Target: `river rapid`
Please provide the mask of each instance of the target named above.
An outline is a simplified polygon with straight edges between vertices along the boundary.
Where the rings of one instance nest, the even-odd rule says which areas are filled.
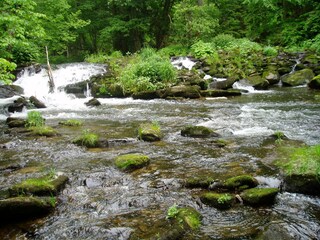
[[[279,193],[273,206],[254,208],[240,205],[229,210],[223,211],[201,204],[197,196],[199,189],[186,189],[182,183],[188,178],[204,174],[219,179],[242,174],[253,174],[261,184],[279,188],[280,180],[278,173],[268,162],[268,153],[262,146],[265,139],[276,131],[281,131],[290,139],[302,141],[309,145],[320,144],[320,111],[319,92],[312,91],[305,87],[288,88],[276,87],[267,91],[255,91],[231,98],[213,98],[194,100],[134,100],[130,98],[118,99],[99,99],[102,105],[91,109],[83,104],[89,99],[78,99],[63,93],[54,96],[36,92],[34,87],[29,90],[36,94],[46,102],[48,108],[39,110],[46,119],[46,124],[55,128],[61,135],[51,138],[20,137],[19,135],[9,134],[3,116],[0,125],[1,144],[8,144],[9,147],[0,151],[0,190],[4,190],[23,179],[40,175],[34,168],[41,168],[46,171],[52,169],[66,174],[70,180],[66,187],[58,197],[58,205],[54,213],[42,219],[0,227],[0,239],[129,239],[134,232],[142,235],[149,231],[158,231],[154,225],[158,221],[165,218],[169,207],[175,204],[179,206],[190,206],[198,210],[202,216],[202,226],[199,231],[187,234],[183,239],[255,239],[262,235],[271,237],[273,232],[278,232],[281,239],[320,239],[320,198],[306,195],[284,192]],[[134,152],[142,153],[151,157],[151,165],[131,173],[120,172],[114,165],[114,158],[119,155]],[[180,131],[185,125],[202,125],[216,130],[229,144],[222,148],[215,145],[211,138],[187,138],[181,136]],[[108,148],[87,149],[71,144],[72,140],[80,135],[85,129],[90,129],[101,137],[109,140],[110,144]],[[162,141],[151,143],[136,140],[138,126],[143,123],[157,120],[165,136]],[[59,120],[76,119],[83,121],[84,126],[71,128],[59,125]],[[26,90],[30,84],[17,80]],[[15,116],[25,116],[26,112],[13,114]]]

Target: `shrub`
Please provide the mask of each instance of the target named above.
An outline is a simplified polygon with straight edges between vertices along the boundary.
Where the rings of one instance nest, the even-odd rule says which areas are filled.
[[[34,111],[30,111],[29,113],[28,111],[26,123],[26,127],[39,127],[44,126],[45,122],[45,120],[42,116],[40,112]]]
[[[216,36],[212,39],[212,46],[216,49],[225,49],[231,46],[235,41],[236,40],[232,35],[228,34],[220,34]]]
[[[108,58],[108,56],[107,55],[102,53],[97,53],[99,54],[92,54],[85,57],[85,61],[91,63],[103,63],[107,62]]]
[[[267,46],[263,48],[263,54],[267,56],[277,56],[278,52],[276,48],[275,47]]]
[[[11,84],[13,79],[16,77],[12,74],[11,75],[11,71],[15,70],[16,66],[16,64],[8,61],[6,59],[2,58],[0,58],[0,83],[3,82],[1,83],[7,84]]]
[[[216,50],[211,43],[206,43],[200,40],[191,46],[191,51],[194,56],[198,58],[202,58],[210,56],[213,56],[216,52]]]
[[[182,45],[171,45],[169,46],[168,46],[159,50],[158,53],[161,56],[165,57],[180,56],[184,56],[188,55],[188,53],[189,49],[186,47]]]

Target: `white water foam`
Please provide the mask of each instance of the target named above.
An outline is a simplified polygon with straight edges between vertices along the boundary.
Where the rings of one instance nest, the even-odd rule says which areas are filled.
[[[248,93],[269,93],[273,91],[269,90],[258,90],[254,89],[254,87],[240,82],[238,81],[236,82],[232,85],[233,89],[236,89],[243,90]]]
[[[89,79],[93,76],[105,73],[106,69],[105,65],[100,64],[78,63],[74,63],[70,64],[65,64],[57,65],[56,69],[53,70],[53,75],[55,87],[54,93],[49,93],[49,88],[47,71],[42,68],[40,72],[36,73],[25,70],[24,71],[15,83],[15,85],[21,86],[24,90],[24,93],[26,97],[34,96],[45,103],[49,108],[52,107],[72,108],[82,106],[85,100],[86,99],[79,99],[75,98],[72,94],[66,94],[63,89],[66,85],[80,82],[85,81]],[[88,88],[86,94],[88,98],[90,95],[90,91]]]
[[[186,69],[191,70],[196,63],[197,62],[192,61],[190,58],[186,57],[179,57],[179,58],[172,61],[171,62],[174,67],[180,70],[181,69],[185,68]]]

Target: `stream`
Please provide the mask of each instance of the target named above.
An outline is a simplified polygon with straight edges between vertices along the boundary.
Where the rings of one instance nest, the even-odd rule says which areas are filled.
[[[279,239],[320,239],[320,198],[301,194],[282,192],[278,194],[274,206],[254,208],[240,205],[229,210],[223,211],[201,204],[196,196],[200,189],[186,189],[182,184],[187,178],[203,174],[220,179],[242,174],[251,174],[257,178],[260,183],[273,187],[278,187],[280,183],[279,175],[267,162],[268,152],[261,147],[265,139],[276,131],[281,131],[291,139],[304,141],[308,145],[320,144],[320,102],[316,92],[304,87],[295,87],[291,88],[277,87],[267,91],[252,91],[239,97],[189,100],[134,100],[130,98],[119,99],[113,98],[99,100],[103,105],[91,109],[83,104],[89,98],[79,98],[57,91],[66,85],[105,71],[102,65],[73,64],[64,66],[54,71],[54,75],[60,70],[55,94],[47,95],[44,72],[22,75],[16,83],[24,88],[27,96],[35,95],[47,104],[48,108],[39,110],[46,119],[46,124],[55,128],[61,135],[51,138],[18,137],[7,133],[5,121],[6,116],[0,116],[0,144],[10,144],[8,148],[0,150],[0,190],[6,189],[13,184],[27,178],[40,175],[33,169],[38,168],[66,173],[70,180],[66,187],[59,195],[58,205],[54,213],[42,219],[0,227],[0,239],[129,239],[133,232],[144,233],[154,229],[154,223],[166,217],[168,208],[174,204],[181,206],[190,206],[198,210],[202,216],[202,226],[200,230],[186,235],[184,239],[254,239],[267,232],[270,240],[274,232],[285,235],[278,235]],[[134,152],[146,154],[151,158],[151,165],[131,173],[120,172],[114,165],[115,156]],[[217,147],[210,138],[190,138],[181,136],[180,131],[185,125],[202,125],[216,130],[229,144],[225,147]],[[72,140],[80,135],[86,128],[111,141],[109,148],[99,148],[87,149],[71,144]],[[140,124],[157,120],[165,136],[162,141],[153,143],[137,141],[137,129]],[[84,125],[79,127],[68,127],[59,125],[59,120],[76,119],[83,121]],[[25,111],[12,116],[27,116]],[[1,99],[0,104],[7,100]]]

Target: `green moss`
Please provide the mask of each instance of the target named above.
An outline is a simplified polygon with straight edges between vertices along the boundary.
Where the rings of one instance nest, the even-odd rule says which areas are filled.
[[[242,175],[234,177],[233,177],[226,180],[223,184],[224,187],[230,189],[240,189],[256,187],[258,184],[257,180],[253,177],[250,175]]]
[[[60,125],[69,126],[79,126],[83,125],[82,121],[74,119],[70,119],[65,121],[60,121],[59,123]]]
[[[74,140],[73,139],[73,143],[77,144],[78,145],[88,147],[88,148],[97,147],[99,146],[99,136],[96,134],[90,132],[90,130],[85,130],[80,137]]]
[[[253,189],[248,189],[244,191],[241,193],[241,197],[246,204],[255,206],[256,205],[262,205],[269,204],[273,204],[275,197],[279,191],[279,189],[275,188],[251,188]]]
[[[186,180],[185,186],[188,188],[207,188],[211,185],[210,184],[214,182],[214,179],[210,177],[203,177],[199,176],[201,177],[193,177]]]
[[[285,174],[290,175],[314,175],[320,178],[320,145],[316,145],[314,146],[297,148],[285,147],[281,149],[283,157],[275,163],[283,170]]]
[[[181,130],[181,135],[187,137],[209,137],[213,135],[214,133],[214,131],[206,127],[202,126],[187,126]]]
[[[145,166],[150,162],[150,160],[148,156],[140,154],[125,154],[127,155],[122,155],[117,157],[115,161],[115,164],[119,169],[127,171],[133,170],[144,167]]]
[[[141,140],[153,142],[154,141],[160,141],[163,136],[160,126],[157,122],[151,122],[153,123],[149,123],[141,124],[138,129],[138,138]]]
[[[57,133],[52,127],[48,126],[33,126],[35,127],[31,127],[30,126],[29,131],[30,129],[33,135],[42,136],[51,137],[57,135]]]
[[[45,120],[42,116],[40,112],[34,111],[30,111],[29,113],[28,111],[26,123],[26,127],[37,127],[44,126],[45,122]]]
[[[207,192],[207,193],[202,194],[200,198],[202,202],[208,205],[215,207],[219,209],[226,209],[230,208],[234,200],[233,196],[227,193],[224,194],[211,192]]]
[[[36,195],[41,196],[48,195],[52,196],[57,194],[59,190],[63,187],[68,180],[69,179],[65,176],[57,176],[49,174],[48,175],[38,178],[31,178],[17,184],[10,188],[10,192],[11,196],[24,195]]]

